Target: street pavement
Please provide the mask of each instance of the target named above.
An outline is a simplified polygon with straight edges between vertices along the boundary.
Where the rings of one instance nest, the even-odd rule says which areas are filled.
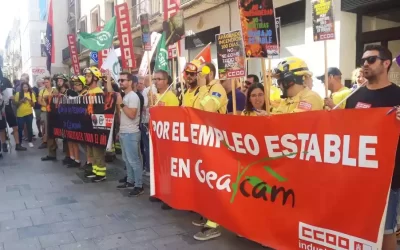
[[[58,162],[41,162],[40,157],[46,155],[47,151],[37,149],[40,143],[39,139],[34,142],[35,148],[30,148],[25,152],[15,152],[7,153],[0,161],[0,250],[35,250],[39,249],[54,250],[93,249],[106,250],[110,249],[127,250],[225,250],[239,250],[265,249],[258,244],[245,239],[238,238],[232,233],[224,230],[220,238],[205,242],[195,241],[192,236],[200,229],[191,224],[192,219],[199,218],[196,214],[184,211],[164,211],[160,209],[161,204],[148,202],[149,187],[145,186],[146,193],[139,197],[128,197],[128,191],[120,191],[116,189],[117,181],[124,173],[122,161],[118,160],[108,166],[109,179],[101,183],[89,183],[83,177],[83,172],[76,169],[68,169],[59,161],[63,158],[62,151],[58,152]]]

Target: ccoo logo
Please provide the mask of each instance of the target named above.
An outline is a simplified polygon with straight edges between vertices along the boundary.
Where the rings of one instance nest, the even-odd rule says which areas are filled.
[[[111,34],[107,31],[102,31],[98,33],[94,39],[96,42],[98,46],[105,46],[105,42],[111,39]]]

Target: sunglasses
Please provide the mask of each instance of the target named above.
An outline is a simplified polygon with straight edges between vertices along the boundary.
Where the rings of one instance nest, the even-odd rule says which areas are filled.
[[[365,62],[366,62],[371,65],[372,64],[374,64],[378,59],[382,60],[386,60],[385,59],[378,56],[369,56],[371,57],[362,58],[361,61],[361,66],[365,64]]]
[[[186,75],[191,76],[195,76],[198,74],[195,72],[189,72],[185,71]]]

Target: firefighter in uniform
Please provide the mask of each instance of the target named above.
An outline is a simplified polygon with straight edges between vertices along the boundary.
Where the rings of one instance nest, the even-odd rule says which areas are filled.
[[[273,110],[272,114],[282,114],[293,113],[316,110],[323,110],[324,103],[321,97],[315,92],[309,89],[305,84],[305,80],[306,76],[312,75],[304,61],[295,57],[290,57],[279,63],[273,74],[277,80],[283,94],[279,106],[274,109]]]
[[[221,84],[219,80],[215,79],[216,71],[214,64],[210,63],[206,63],[200,66],[197,77],[197,83],[199,87],[199,92],[193,104],[194,108],[210,112],[216,112],[222,114],[226,114],[228,101],[227,94],[225,90]],[[209,220],[205,221],[204,217],[199,220],[192,221],[193,225],[204,227],[200,232],[199,232],[194,235],[194,239],[203,241],[208,240],[219,237],[221,233],[220,229],[217,223]]]
[[[104,148],[88,145],[87,148],[87,153],[90,159],[92,159],[92,171],[87,171],[84,175],[88,178],[92,178],[92,182],[98,182],[106,180],[106,165],[104,157],[105,157],[105,150]],[[84,72],[88,89],[87,94],[89,95],[100,94],[104,93],[102,89],[98,86],[98,81],[101,79],[102,75],[100,71],[97,67],[92,66],[92,67],[84,69]]]

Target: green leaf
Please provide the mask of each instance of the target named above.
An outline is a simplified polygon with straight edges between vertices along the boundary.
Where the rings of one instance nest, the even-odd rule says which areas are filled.
[[[246,179],[248,179],[248,182],[254,187],[263,182],[264,181],[259,178],[255,176],[246,176]],[[260,190],[264,187],[266,188],[268,193],[271,193],[271,188],[268,184],[265,184],[258,186],[258,190]]]
[[[282,182],[288,181],[287,180],[287,179],[283,177],[276,172],[271,168],[268,166],[264,166],[264,170],[265,170],[275,178],[279,181]]]
[[[223,145],[227,148],[229,148],[227,149],[233,151],[230,147],[225,140],[222,140]]]

